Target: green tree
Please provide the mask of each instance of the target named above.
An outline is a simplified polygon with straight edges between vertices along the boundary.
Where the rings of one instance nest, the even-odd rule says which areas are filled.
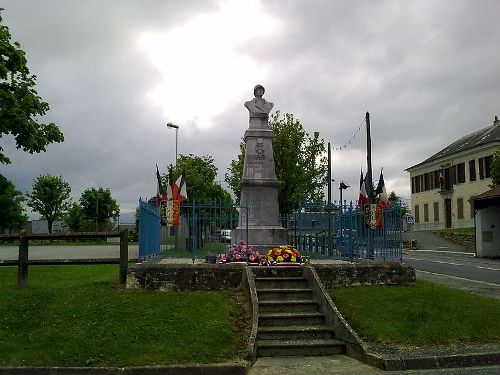
[[[324,199],[323,188],[327,181],[327,164],[324,140],[320,139],[318,131],[311,136],[307,133],[301,123],[291,114],[280,115],[279,111],[270,117],[269,125],[273,133],[273,149],[277,179],[282,182],[279,191],[279,201],[280,213],[284,214],[293,212],[301,201],[318,202]],[[245,146],[242,140],[240,147],[240,153],[236,159],[232,161],[225,176],[225,181],[229,184],[238,200],[240,196],[240,184],[243,172]]]
[[[70,231],[75,232],[81,231],[83,224],[84,220],[81,206],[77,202],[73,202],[69,207],[64,217],[64,221]]]
[[[185,178],[188,198],[191,202],[194,198],[198,202],[218,201],[224,204],[232,205],[233,203],[230,193],[223,189],[216,181],[218,171],[211,156],[203,156],[201,157],[192,154],[188,155],[181,155],[178,159],[176,168],[171,166],[172,170],[171,177],[174,182],[181,174],[185,169]]]
[[[492,188],[500,185],[500,149],[499,149],[494,152],[492,161],[491,170],[491,176],[492,182],[491,186]]]
[[[84,218],[91,222],[97,222],[98,226],[95,231],[109,229],[110,225],[110,219],[118,219],[120,211],[119,206],[116,201],[112,197],[110,189],[98,188],[100,189],[92,188],[87,188],[82,194],[80,200],[80,204]]]
[[[53,123],[45,124],[37,122],[38,118],[46,114],[50,106],[38,95],[35,89],[36,76],[30,74],[27,64],[25,53],[17,42],[11,42],[11,35],[7,26],[2,24],[2,19],[0,14],[0,138],[5,134],[10,134],[15,138],[17,148],[21,148],[25,151],[30,153],[46,151],[46,146],[53,142],[63,142],[64,137],[57,126]],[[10,163],[10,159],[2,152],[4,148],[0,147],[0,163],[6,164]]]
[[[396,193],[392,190],[388,196],[389,206],[392,207],[400,206],[401,208],[401,215],[403,216],[410,211],[406,203],[398,196],[397,197]]]
[[[34,181],[32,188],[32,193],[25,194],[28,198],[27,205],[40,214],[43,218],[47,220],[49,233],[52,233],[52,227],[54,221],[62,218],[69,205],[71,189],[70,185],[60,176],[53,176],[48,174],[38,176]]]
[[[27,221],[27,219],[22,206],[22,202],[24,198],[20,192],[16,190],[13,183],[2,175],[0,175],[0,233],[2,233],[6,230],[19,230],[23,228]]]

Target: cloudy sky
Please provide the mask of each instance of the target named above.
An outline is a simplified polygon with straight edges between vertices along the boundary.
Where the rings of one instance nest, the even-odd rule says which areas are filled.
[[[335,148],[348,147],[333,151],[334,198],[338,193],[338,183],[342,180],[353,186],[343,194],[348,200],[357,198],[360,167],[366,168],[365,111],[371,116],[373,174],[377,177],[382,166],[387,189],[405,197],[409,196],[409,178],[404,169],[422,161],[461,136],[492,124],[495,115],[500,115],[500,0],[371,1],[253,0],[140,0],[2,0],[3,21],[26,52],[31,72],[37,76],[37,92],[52,107],[44,121],[56,122],[65,135],[65,143],[50,145],[46,153],[31,155],[15,149],[13,139],[8,136],[0,140],[13,164],[0,166],[0,171],[23,192],[30,191],[33,179],[41,174],[61,175],[70,183],[75,201],[87,187],[109,187],[124,213],[134,211],[139,197],[150,197],[156,193],[155,162],[163,173],[168,164],[175,162],[175,131],[166,127],[167,121],[179,124],[178,154],[212,155],[218,168],[221,182],[231,160],[237,156],[239,141],[248,126],[248,112],[242,103],[252,98],[254,85],[261,82],[266,88],[265,98],[275,104],[274,109],[294,114],[309,133],[316,131]]]

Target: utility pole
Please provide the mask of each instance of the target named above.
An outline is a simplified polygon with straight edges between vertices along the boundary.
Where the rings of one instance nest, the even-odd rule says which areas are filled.
[[[96,197],[96,214],[95,227],[95,231],[98,232],[98,194]]]
[[[328,185],[327,183],[328,191],[328,199],[327,204],[330,205],[331,203],[331,160],[331,151],[330,142],[328,142],[328,166],[327,175]]]
[[[328,217],[328,251],[331,255],[333,244],[332,239],[331,226],[332,228],[331,217],[332,206],[331,197],[331,186],[332,182],[331,175],[331,149],[330,142],[328,142],[328,164],[327,177],[328,181],[327,186],[327,204],[326,209]]]

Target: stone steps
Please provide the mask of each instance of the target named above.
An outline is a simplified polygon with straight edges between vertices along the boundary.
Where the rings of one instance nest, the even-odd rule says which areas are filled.
[[[257,356],[321,356],[341,354],[345,353],[345,345],[343,342],[333,339],[306,339],[302,340],[258,340],[257,345]]]
[[[320,325],[314,326],[315,325],[299,326],[293,325],[291,326],[262,326],[258,328],[258,337],[262,340],[282,340],[287,339],[291,340],[310,339],[334,339],[335,334],[333,329],[324,325]]]
[[[303,269],[299,267],[275,267],[263,269],[253,268],[259,310],[259,315],[257,337],[257,356],[294,356],[317,355],[332,355],[345,353],[345,343],[336,340],[334,330],[326,324],[326,316],[322,313],[319,301],[314,298],[313,290],[307,278],[303,276]]]

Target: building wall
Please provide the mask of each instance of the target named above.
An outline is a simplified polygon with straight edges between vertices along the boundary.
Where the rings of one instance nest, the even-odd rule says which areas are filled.
[[[476,253],[478,257],[500,257],[500,215],[498,215],[500,208],[500,206],[493,206],[478,210],[476,217]]]
[[[471,150],[461,153],[410,169],[410,181],[412,185],[411,206],[415,221],[414,230],[430,230],[446,228],[446,213],[445,200],[449,199],[451,203],[451,228],[474,227],[474,217],[469,199],[490,189],[491,177],[486,177],[485,160],[498,148],[497,144],[490,146]],[[435,184],[434,174],[427,179],[423,178],[426,173],[432,173],[444,169],[454,169],[456,178],[448,176],[447,187],[443,190]],[[458,176],[458,166],[463,163],[461,181]],[[476,181],[471,181],[471,168],[474,176]],[[423,176],[417,182],[414,176]],[[416,189],[415,183],[419,183],[420,189]],[[480,179],[480,169],[483,173]],[[473,160],[472,166],[468,163]]]

